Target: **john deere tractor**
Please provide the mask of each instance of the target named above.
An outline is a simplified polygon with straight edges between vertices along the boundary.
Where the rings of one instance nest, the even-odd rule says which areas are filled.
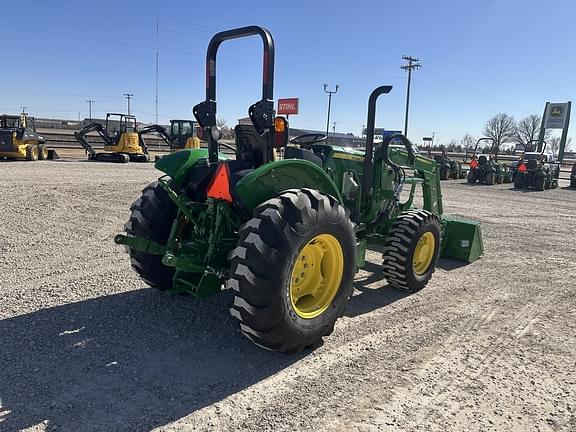
[[[146,148],[145,143],[141,141],[137,129],[136,120],[135,116],[115,113],[108,113],[106,116],[106,122],[104,126],[100,123],[94,122],[87,125],[80,130],[74,133],[76,139],[86,151],[90,161],[112,162],[125,163],[130,161],[137,162],[145,162],[149,161],[148,149]],[[91,132],[97,132],[104,145],[104,152],[98,152],[87,138],[87,134]]]
[[[433,156],[435,160],[439,166],[440,180],[458,179],[462,179],[466,178],[466,172],[459,161],[453,160],[448,157],[445,149],[443,149],[442,154]]]
[[[532,140],[526,144],[522,158],[517,165],[515,169],[513,182],[515,188],[519,189],[526,188],[534,188],[535,190],[542,191],[546,189],[554,189],[558,187],[558,179],[560,171],[560,165],[555,162],[554,154],[545,152],[547,145],[545,141]]]
[[[123,233],[115,236],[115,243],[127,246],[132,266],[149,286],[174,293],[186,292],[201,298],[229,288],[235,296],[230,311],[238,321],[243,334],[260,346],[282,352],[294,352],[315,345],[332,332],[336,320],[342,315],[353,290],[354,273],[364,265],[366,248],[377,246],[384,252],[380,275],[393,287],[414,292],[427,286],[440,255],[472,262],[482,254],[482,244],[479,223],[453,216],[444,216],[437,165],[434,161],[415,154],[409,140],[402,135],[394,135],[374,149],[374,128],[377,97],[391,91],[391,86],[378,87],[369,96],[366,153],[325,143],[325,135],[304,135],[291,140],[298,146],[288,146],[288,125],[286,119],[275,116],[273,96],[274,68],[274,45],[271,33],[260,27],[252,26],[217,33],[211,40],[207,52],[206,100],[194,107],[193,112],[207,140],[208,148],[182,150],[159,159],[155,166],[165,174],[147,187],[131,207],[132,213]],[[239,125],[235,127],[236,153],[233,161],[219,152],[221,133],[216,124],[216,57],[219,46],[225,41],[254,35],[262,38],[264,49],[262,98],[248,109],[252,125]],[[422,190],[423,208],[417,209],[412,206],[418,184]],[[388,148],[392,138],[403,143],[403,149]],[[278,161],[275,150],[285,147],[285,159]],[[403,201],[400,194],[406,185],[410,188]]]
[[[505,183],[510,183],[512,180],[512,172],[508,166],[497,163],[497,152],[495,148],[495,143],[492,138],[484,137],[477,140],[473,154],[469,164],[470,169],[467,176],[467,180],[469,184],[479,183],[489,185]],[[492,143],[488,153],[478,154],[478,150],[479,144],[483,141],[491,141]]]
[[[12,159],[34,161],[48,159],[49,153],[45,143],[45,138],[37,133],[33,117],[29,117],[25,112],[19,115],[4,115],[0,116],[0,159]]]

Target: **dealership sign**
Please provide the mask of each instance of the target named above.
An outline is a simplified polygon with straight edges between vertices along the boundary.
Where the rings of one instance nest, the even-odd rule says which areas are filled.
[[[299,98],[286,98],[284,99],[278,99],[278,108],[277,112],[281,115],[293,115],[298,114],[299,104]]]
[[[567,103],[549,103],[546,112],[545,125],[545,129],[563,129],[565,124],[568,105]]]

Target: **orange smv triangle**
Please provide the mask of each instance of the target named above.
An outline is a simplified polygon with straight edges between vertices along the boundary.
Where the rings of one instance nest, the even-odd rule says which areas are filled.
[[[229,189],[229,166],[225,163],[221,163],[218,167],[214,176],[208,188],[207,192],[207,196],[211,198],[221,199],[230,203],[234,202]]]
[[[471,166],[469,167],[476,168],[478,166],[478,162],[474,159],[472,159],[469,165]]]

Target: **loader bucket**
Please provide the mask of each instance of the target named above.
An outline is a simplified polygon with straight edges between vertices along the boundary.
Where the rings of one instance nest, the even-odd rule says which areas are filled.
[[[443,234],[442,243],[441,256],[465,261],[470,263],[476,260],[482,255],[484,250],[483,245],[480,223],[462,217],[451,215],[442,215]]]

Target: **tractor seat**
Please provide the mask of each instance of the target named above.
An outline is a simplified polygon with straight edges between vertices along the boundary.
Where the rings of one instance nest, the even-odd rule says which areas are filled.
[[[299,159],[306,160],[315,164],[321,167],[323,166],[323,160],[312,151],[307,149],[300,148],[291,146],[287,146],[284,150],[284,159]]]
[[[487,165],[488,161],[486,157],[487,156],[480,156],[478,160],[479,165],[483,166],[486,165]]]
[[[260,136],[252,125],[238,125],[235,127],[236,147],[236,159],[242,161],[250,163],[254,167],[259,166],[263,163],[262,156],[262,152],[266,145],[265,140]],[[268,156],[269,160],[272,160],[272,149],[268,149],[269,154]]]

